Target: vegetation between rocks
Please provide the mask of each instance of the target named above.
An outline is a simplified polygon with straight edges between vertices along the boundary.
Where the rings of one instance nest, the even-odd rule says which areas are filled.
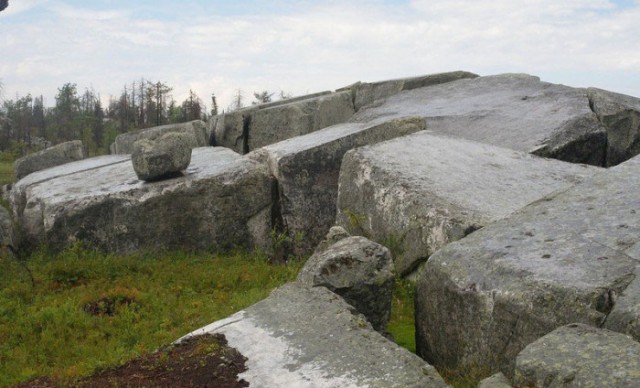
[[[11,385],[44,375],[58,382],[69,382],[123,363],[153,351],[195,329],[225,317],[263,299],[275,288],[294,279],[303,264],[303,260],[294,260],[278,265],[269,264],[269,256],[260,253],[234,252],[222,255],[207,253],[171,252],[159,254],[143,253],[120,256],[100,253],[77,244],[58,254],[39,251],[25,260],[35,279],[34,287],[24,266],[12,257],[0,256],[0,386]],[[389,330],[401,345],[414,351],[413,306],[413,285],[399,280]]]

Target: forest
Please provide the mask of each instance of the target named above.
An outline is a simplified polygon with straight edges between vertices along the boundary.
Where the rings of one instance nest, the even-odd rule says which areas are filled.
[[[91,89],[78,90],[77,84],[67,83],[57,89],[54,107],[45,107],[43,95],[33,96],[29,94],[14,99],[2,98],[0,108],[0,152],[10,155],[14,158],[63,142],[77,139],[82,140],[89,156],[108,154],[110,145],[117,135],[130,131],[166,124],[184,122],[198,119],[207,120],[210,116],[218,114],[218,106],[215,94],[211,93],[209,109],[197,94],[191,90],[184,101],[178,102],[172,96],[173,87],[159,81],[152,82],[142,78],[124,86],[120,95],[116,97],[111,96],[105,106],[99,93]],[[253,93],[253,104],[271,101],[274,93],[265,91]],[[244,98],[242,91],[238,90],[233,102],[226,110],[238,109],[244,106]],[[286,98],[290,96],[281,91],[279,98]]]

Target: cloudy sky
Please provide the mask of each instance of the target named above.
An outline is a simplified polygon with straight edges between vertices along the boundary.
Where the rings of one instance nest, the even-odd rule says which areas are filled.
[[[6,98],[43,94],[47,105],[53,105],[57,88],[68,82],[76,83],[80,91],[91,87],[105,99],[119,94],[125,84],[142,77],[152,81],[162,81],[173,87],[173,97],[180,102],[192,88],[208,105],[211,92],[217,94],[221,108],[229,105],[236,90],[241,89],[248,98],[254,90],[284,91],[296,95],[338,88],[359,81],[373,81],[455,70],[467,70],[483,75],[511,72],[522,72],[537,75],[546,81],[574,86],[594,86],[640,97],[640,0],[392,0],[306,1],[272,0],[268,1],[168,0],[10,0],[8,9],[0,13],[0,76]]]

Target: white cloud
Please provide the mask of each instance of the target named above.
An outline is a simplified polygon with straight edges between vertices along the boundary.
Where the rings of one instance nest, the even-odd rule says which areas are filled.
[[[0,52],[8,53],[0,65],[1,75],[9,96],[15,91],[46,94],[51,102],[58,87],[67,82],[77,82],[80,88],[92,86],[104,96],[119,94],[124,84],[141,77],[166,82],[174,87],[174,97],[181,101],[192,87],[208,105],[211,93],[215,91],[221,106],[227,106],[239,87],[249,97],[254,90],[285,90],[296,95],[335,88],[360,80],[369,81],[460,69],[486,74],[505,72],[529,72],[550,81],[586,86],[591,84],[640,97],[640,2],[621,10],[606,0],[570,0],[561,2],[550,0],[496,0],[490,3],[467,0],[415,0],[406,5],[392,5],[381,2],[318,2],[281,13],[236,15],[232,17],[213,16],[203,4],[198,14],[190,14],[176,4],[175,17],[164,21],[148,17],[134,8],[99,11],[43,1],[29,0],[25,4],[51,7],[50,18],[36,19],[19,33],[10,31],[0,24]]]

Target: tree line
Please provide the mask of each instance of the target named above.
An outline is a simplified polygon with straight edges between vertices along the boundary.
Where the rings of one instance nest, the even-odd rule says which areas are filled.
[[[59,143],[77,139],[82,140],[90,156],[107,154],[110,146],[118,135],[130,131],[167,124],[185,122],[198,119],[205,120],[220,113],[215,94],[211,93],[210,110],[192,89],[185,100],[179,103],[172,97],[173,88],[161,81],[151,82],[143,78],[124,85],[121,94],[116,97],[111,96],[104,107],[99,94],[92,89],[86,89],[81,93],[75,83],[67,83],[58,89],[53,107],[45,107],[43,95],[33,97],[30,93],[14,100],[2,98],[2,83],[0,85],[0,152],[9,151],[16,157]],[[267,91],[253,93],[254,100],[252,104],[267,103],[273,100],[275,93]],[[227,111],[239,109],[245,106],[245,99],[242,91],[238,89],[232,103],[227,107]],[[291,98],[291,94],[280,91],[276,98],[281,99]]]
[[[171,123],[177,123],[200,119],[207,120],[209,115],[217,115],[217,101],[212,93],[212,109],[208,113],[202,99],[191,89],[187,98],[180,103],[176,102],[171,95],[173,88],[162,82],[152,82],[142,79],[124,86],[119,97],[110,97],[108,103],[104,106],[99,94],[89,88],[80,93],[75,83],[67,83],[58,89],[53,107],[45,107],[43,96],[28,95],[14,99],[3,99],[0,108],[0,151],[11,150],[19,156],[27,152],[43,148],[49,145],[76,139],[83,141],[90,155],[95,155],[108,153],[108,148],[118,134],[134,130]]]

